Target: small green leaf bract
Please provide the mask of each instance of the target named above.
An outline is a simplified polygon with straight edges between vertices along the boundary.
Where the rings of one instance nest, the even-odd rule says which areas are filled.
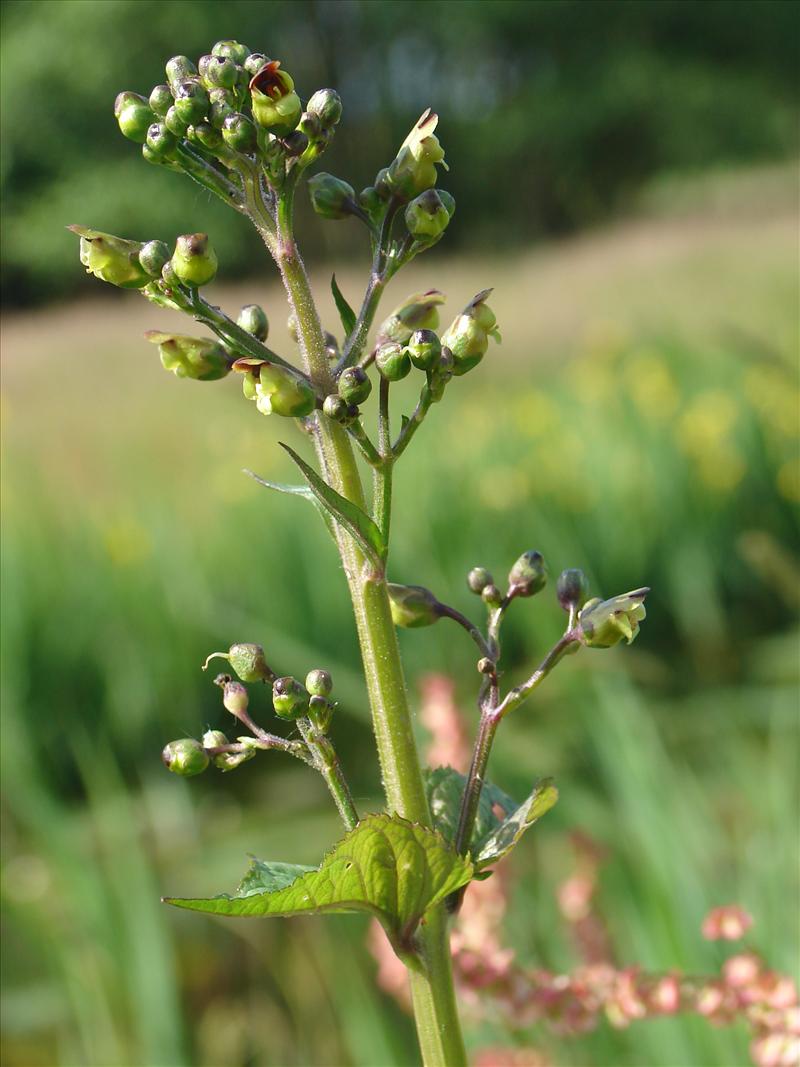
[[[482,840],[476,850],[475,867],[480,870],[504,857],[514,848],[528,828],[553,807],[558,798],[558,791],[550,778],[538,780],[532,792],[526,800],[487,837]]]
[[[349,336],[355,326],[357,319],[356,315],[339,288],[334,273],[331,280],[331,289],[344,331],[345,339]]]
[[[330,851],[318,869],[295,868],[291,865],[253,864],[237,894],[203,899],[165,898],[166,902],[187,909],[228,916],[288,916],[301,914],[367,911],[380,920],[397,952],[408,953],[411,949],[411,938],[426,911],[469,882],[473,874],[473,863],[466,857],[459,856],[440,834],[395,815],[380,814],[366,817]],[[294,871],[302,871],[291,882],[273,890],[259,888],[259,882],[278,885]]]
[[[449,766],[442,766],[424,771],[426,793],[435,827],[451,844],[455,840],[459,819],[461,803],[466,783],[465,776]],[[518,804],[490,782],[485,782],[482,790],[471,843],[472,850],[476,851],[476,845],[500,826],[503,820],[492,810],[498,805],[507,816],[516,809]]]
[[[289,446],[281,441],[281,445],[294,461],[306,479],[312,492],[321,506],[353,536],[365,553],[378,568],[382,568],[386,555],[386,546],[380,530],[373,520],[355,504],[348,500],[333,489]]]

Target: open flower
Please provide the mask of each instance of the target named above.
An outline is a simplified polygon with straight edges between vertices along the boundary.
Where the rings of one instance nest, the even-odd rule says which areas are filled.
[[[639,629],[639,624],[646,616],[644,600],[650,589],[645,587],[602,601],[598,598],[594,598],[586,603],[578,616],[578,626],[581,633],[581,640],[587,647],[608,648],[616,644],[624,637],[629,645],[635,638]]]
[[[288,133],[295,129],[302,113],[302,106],[299,96],[294,90],[294,81],[286,71],[280,69],[280,62],[275,60],[267,63],[254,75],[249,84],[251,96],[253,117],[259,125],[279,134]]]
[[[144,243],[123,239],[107,233],[76,225],[66,227],[80,237],[80,260],[87,270],[101,280],[122,288],[141,288],[151,280],[139,261],[139,253]]]
[[[435,185],[437,180],[436,163],[448,169],[444,159],[444,150],[434,132],[438,122],[438,115],[427,108],[412,129],[400,149],[395,159],[390,165],[385,175],[385,182],[391,192],[404,200],[409,200]]]

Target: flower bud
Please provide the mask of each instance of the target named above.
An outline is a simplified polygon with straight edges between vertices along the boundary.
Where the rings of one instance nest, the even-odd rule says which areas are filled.
[[[155,331],[146,331],[145,338],[152,343],[158,344],[161,361],[165,369],[173,372],[177,377],[205,381],[219,380],[227,375],[231,367],[229,355],[220,343],[211,340],[183,335],[176,335]]]
[[[293,158],[302,155],[308,146],[309,140],[303,132],[296,128],[295,130],[284,136],[282,141],[284,150],[287,157]]]
[[[581,608],[587,599],[589,586],[588,580],[582,570],[575,568],[563,570],[557,581],[557,594],[559,602],[564,610],[568,612],[576,608]]]
[[[254,683],[260,681],[272,681],[276,676],[266,663],[263,647],[255,643],[234,643],[227,652],[216,652],[209,655],[201,669],[206,670],[211,659],[220,658],[227,660],[239,679],[246,683]]]
[[[291,132],[296,126],[302,112],[302,105],[298,95],[294,90],[294,82],[290,75],[280,68],[280,61],[271,61],[259,70],[252,78],[249,84],[253,116],[257,124],[266,129],[270,129],[278,136]]]
[[[375,360],[376,365],[381,375],[388,381],[398,381],[404,378],[411,372],[411,362],[407,350],[399,343],[390,341],[383,344],[377,350]]]
[[[125,137],[137,143],[143,144],[146,139],[148,130],[156,117],[147,100],[143,97],[131,92],[123,92],[117,96],[114,106],[114,114],[117,119],[120,130]]]
[[[401,147],[395,159],[389,167],[384,180],[391,193],[404,200],[410,200],[436,184],[437,178],[436,163],[446,166],[444,159],[444,151],[434,133],[439,117],[429,109],[420,117]]]
[[[475,567],[468,573],[467,582],[469,589],[474,593],[480,595],[486,586],[493,584],[493,578],[489,571],[483,567]]]
[[[578,624],[581,631],[581,642],[588,647],[605,648],[614,646],[624,637],[629,645],[635,638],[639,630],[639,624],[646,616],[644,600],[650,589],[645,587],[604,601],[594,597],[584,605],[578,616]]]
[[[357,208],[354,189],[348,183],[326,172],[320,172],[307,181],[312,205],[315,212],[325,218],[337,220],[346,218],[352,215]]]
[[[184,119],[180,115],[176,107],[173,105],[167,111],[163,119],[163,124],[169,132],[179,139],[186,136],[190,124]]]
[[[257,746],[252,743],[254,739],[250,737],[241,737],[236,739],[240,744],[251,743],[240,752],[232,752],[222,753],[216,756],[213,761],[215,766],[223,772],[228,772],[233,770],[254,757],[258,750]]]
[[[204,734],[202,740],[203,747],[207,749],[219,747],[230,743],[227,737],[222,731],[209,729]]]
[[[162,761],[168,770],[179,775],[189,777],[199,774],[207,769],[210,759],[199,741],[189,738],[169,742],[162,751]]]
[[[358,204],[370,217],[374,219],[378,218],[385,209],[386,205],[385,200],[380,197],[377,190],[374,186],[367,186],[358,194]]]
[[[358,405],[364,402],[370,394],[372,389],[372,382],[363,367],[356,366],[343,369],[338,381],[338,393],[350,405]]]
[[[396,307],[391,314],[381,325],[378,332],[379,342],[390,340],[405,345],[416,330],[423,329],[435,330],[439,321],[438,306],[444,302],[444,295],[436,290],[429,290],[425,292],[411,295],[401,304]]]
[[[330,702],[324,697],[316,695],[312,695],[309,702],[309,716],[318,728],[324,732],[329,730],[334,710],[336,705]]]
[[[93,274],[99,279],[122,288],[141,288],[151,280],[139,261],[139,254],[143,247],[142,243],[127,240],[105,233],[80,226],[74,225],[67,228],[80,236],[80,261],[86,267],[87,273]]]
[[[419,239],[434,239],[439,237],[448,226],[451,216],[440,195],[435,189],[428,189],[408,204],[404,215],[407,228],[412,236]]]
[[[500,590],[493,582],[484,586],[481,592],[481,597],[485,604],[490,607],[498,607],[502,601],[502,594]]]
[[[190,126],[187,132],[189,139],[211,152],[216,154],[222,147],[224,142],[221,132],[206,121],[204,121],[196,125]]]
[[[175,102],[174,106],[180,118],[189,124],[194,125],[199,123],[206,117],[210,104],[209,94],[199,80],[190,79],[181,82],[174,88]]]
[[[175,89],[176,86],[187,79],[198,74],[197,68],[188,57],[179,55],[173,57],[166,63],[165,70],[167,81],[171,89]]]
[[[479,673],[486,675],[490,675],[494,673],[496,669],[496,665],[489,657],[482,657],[477,664],[477,669]]]
[[[349,406],[343,398],[337,394],[331,394],[325,397],[323,404],[323,413],[333,421],[344,424],[348,420],[349,414]]]
[[[178,141],[178,137],[170,131],[164,123],[154,121],[148,129],[146,137],[146,145],[157,160],[169,159],[174,154]]]
[[[405,628],[416,628],[431,625],[441,617],[441,605],[430,591],[420,586],[388,583],[387,587],[389,595],[392,618],[395,625]]]
[[[173,96],[170,87],[165,84],[161,84],[154,87],[150,94],[148,102],[151,109],[155,115],[163,118],[169,109],[173,104]]]
[[[319,119],[317,115],[308,111],[302,113],[298,126],[298,130],[304,134],[310,141],[315,141],[320,138],[322,131],[322,127]]]
[[[232,93],[223,89],[212,89],[209,94],[210,105],[207,117],[209,122],[216,129],[222,129],[225,119],[230,115],[237,113],[236,100]]]
[[[320,697],[325,698],[329,696],[332,691],[333,685],[332,677],[328,671],[323,669],[313,669],[307,676],[305,682],[305,687],[312,697]]]
[[[276,714],[282,719],[295,720],[305,714],[309,705],[309,693],[298,680],[290,676],[275,679],[273,686],[273,706]]]
[[[152,240],[143,245],[138,256],[140,264],[149,275],[155,278],[160,278],[163,267],[170,260],[170,250],[164,241]]]
[[[191,286],[201,286],[211,281],[216,275],[218,263],[216,255],[209,242],[208,235],[201,233],[178,236],[171,263],[177,277],[183,284]]]
[[[223,675],[222,677],[227,679],[223,685],[223,707],[233,715],[238,718],[246,714],[249,704],[249,696],[245,687],[241,682],[232,680]]]
[[[475,296],[450,326],[442,338],[442,344],[450,348],[453,354],[455,375],[462,375],[477,365],[486,353],[490,336],[499,342],[500,339],[495,317],[485,302],[492,290],[485,290]]]
[[[258,365],[258,381],[256,385],[256,406],[262,414],[274,414],[285,417],[303,417],[311,414],[316,405],[316,395],[309,383],[275,365],[264,362]],[[241,361],[237,361],[236,370],[240,369]]]
[[[429,329],[421,329],[415,331],[411,336],[406,349],[411,361],[415,367],[421,370],[433,370],[438,363],[441,353],[441,343],[436,333]]]
[[[269,62],[268,57],[262,53],[252,53],[245,58],[242,64],[247,74],[251,77],[257,73],[263,67]]]
[[[249,304],[242,307],[236,321],[239,326],[262,342],[267,339],[269,328],[267,316],[262,307],[256,304]]]
[[[257,133],[254,125],[248,117],[241,113],[233,112],[224,119],[222,126],[222,135],[227,146],[235,151],[247,154],[255,152],[257,145]]]
[[[211,50],[211,54],[216,57],[222,57],[231,59],[235,64],[244,65],[251,54],[250,50],[247,46],[233,40],[222,40],[215,43]]]
[[[508,578],[510,591],[517,596],[526,597],[533,596],[545,586],[547,579],[547,569],[543,556],[538,551],[530,550],[519,557],[511,569]]]
[[[340,96],[334,89],[328,88],[317,90],[308,101],[306,111],[317,116],[322,129],[328,129],[335,126],[339,123],[342,112],[342,104]]]
[[[206,55],[201,58],[198,64],[199,75],[207,89],[218,88],[231,89],[237,84],[237,64],[230,56],[214,55]]]

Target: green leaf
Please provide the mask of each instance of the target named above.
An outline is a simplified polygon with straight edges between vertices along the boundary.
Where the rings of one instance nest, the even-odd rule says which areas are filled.
[[[558,791],[550,777],[538,781],[529,797],[491,833],[479,843],[476,853],[475,865],[478,870],[498,861],[513,849],[530,826],[554,806],[558,798]]]
[[[304,874],[316,870],[312,867],[280,862],[266,862],[251,856],[251,865],[241,882],[236,892],[236,897],[243,897],[262,892],[273,892],[286,888]]]
[[[308,486],[274,482],[264,479],[245,467],[242,471],[252,478],[259,484],[271,490],[291,495],[296,495],[311,502],[321,515],[334,542],[336,541],[336,531],[328,511],[322,507],[316,495]]]
[[[466,777],[449,766],[442,766],[432,769],[426,769],[424,773],[426,791],[435,828],[452,844],[456,836],[462,799],[466,783]],[[503,819],[495,814],[494,809],[498,805],[506,816],[510,814],[517,808],[517,803],[492,783],[487,781],[482,789],[471,844],[472,851],[502,824]]]
[[[365,553],[378,568],[382,569],[386,554],[386,546],[380,530],[371,518],[356,505],[342,496],[326,483],[291,447],[281,442],[281,445],[295,462],[308,482],[311,491],[320,505],[340,524],[353,536]]]
[[[339,288],[334,273],[331,280],[331,289],[344,331],[345,339],[349,336],[355,326],[357,319],[356,315]]]
[[[316,870],[281,864],[253,863],[237,893],[205,899],[165,898],[165,902],[187,909],[227,916],[278,916],[365,911],[379,919],[399,955],[411,953],[413,934],[427,910],[472,880],[473,866],[469,859],[458,855],[440,834],[395,815],[368,815],[336,845]],[[278,885],[294,871],[301,872],[291,882],[275,889],[259,889],[260,879],[267,885]]]

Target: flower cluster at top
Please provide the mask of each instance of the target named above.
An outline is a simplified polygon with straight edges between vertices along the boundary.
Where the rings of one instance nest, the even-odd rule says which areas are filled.
[[[205,381],[220,379],[233,370],[243,374],[243,391],[261,413],[303,418],[318,410],[351,430],[373,385],[365,371],[373,363],[383,381],[397,381],[418,368],[428,379],[418,419],[441,397],[447,381],[476,367],[499,332],[494,315],[487,304],[488,289],[475,296],[440,337],[436,332],[443,295],[436,290],[410,296],[379,326],[374,347],[364,350],[380,290],[401,267],[441,239],[456,209],[452,195],[436,187],[440,167],[446,168],[443,149],[436,136],[437,114],[425,111],[391,160],[359,194],[345,181],[329,173],[316,173],[308,182],[311,205],[325,219],[356,218],[368,228],[373,254],[372,286],[357,317],[333,284],[344,330],[342,342],[326,331],[325,340],[336,390],[320,390],[301,369],[266,346],[270,323],[259,305],[247,305],[235,321],[202,298],[198,290],[216,277],[217,259],[206,233],[180,235],[172,249],[162,241],[136,242],[82,226],[69,227],[81,237],[80,255],[87,272],[117,287],[137,289],[156,305],[184,312],[213,329],[217,340],[150,331],[147,339],[159,345],[163,366],[179,377]],[[140,144],[146,161],[187,175],[250,219],[277,262],[292,245],[291,215],[294,192],[301,174],[329,147],[342,114],[342,102],[334,89],[319,89],[303,104],[290,74],[277,61],[234,41],[220,41],[195,63],[186,56],[173,56],[165,65],[166,80],[146,96],[127,90],[118,95],[113,107],[122,135]],[[292,315],[288,331],[302,352],[306,344]]]

